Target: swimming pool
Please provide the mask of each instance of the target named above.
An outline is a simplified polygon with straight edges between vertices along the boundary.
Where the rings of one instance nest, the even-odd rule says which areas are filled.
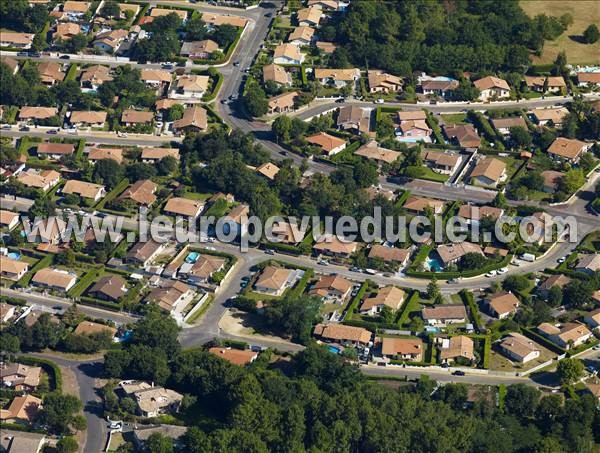
[[[9,252],[7,256],[12,259],[15,260],[19,260],[21,258],[21,254],[17,252]]]
[[[428,270],[432,272],[440,272],[444,270],[444,267],[442,263],[438,257],[432,256],[428,256],[425,261],[425,264]]]
[[[200,254],[197,252],[190,252],[185,259],[185,262],[189,263],[193,263],[192,264],[196,262]]]
[[[341,349],[335,346],[331,346],[331,345],[327,347],[328,350],[333,353],[338,354],[341,352]]]

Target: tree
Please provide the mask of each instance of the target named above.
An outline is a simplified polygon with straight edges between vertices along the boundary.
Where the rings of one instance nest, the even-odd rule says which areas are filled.
[[[519,417],[527,417],[531,416],[535,413],[540,396],[540,392],[536,388],[523,384],[516,384],[508,387],[505,397],[505,409],[507,413]]]
[[[559,286],[556,285],[552,286],[548,292],[548,295],[547,300],[549,305],[553,307],[557,307],[561,305],[563,297],[562,288]]]
[[[427,296],[430,300],[434,300],[441,294],[437,280],[435,276],[433,276],[427,286]]]
[[[486,264],[487,260],[484,256],[479,253],[470,252],[465,254],[460,260],[459,265],[460,270],[469,270],[481,268]]]
[[[530,146],[532,142],[532,138],[530,133],[523,127],[519,126],[515,126],[509,128],[511,140],[515,143],[517,147],[521,147],[521,148]]]
[[[167,110],[166,116],[166,120],[171,122],[176,121],[182,118],[184,113],[184,106],[180,104],[174,104],[172,107]]]
[[[597,25],[595,24],[590,24],[586,29],[583,34],[583,39],[585,43],[589,44],[593,44],[597,42],[600,37],[600,30],[599,30]]]
[[[97,183],[105,185],[110,191],[121,182],[124,176],[124,171],[122,166],[118,162],[113,159],[100,159],[94,166],[92,179]]]
[[[64,265],[68,267],[72,267],[75,263],[76,259],[75,254],[71,249],[68,249],[56,255],[56,263]]]
[[[582,307],[591,304],[595,288],[591,282],[585,280],[573,279],[563,288],[563,298],[564,304],[574,307]]]
[[[560,191],[562,191],[568,194],[572,194],[577,190],[584,184],[586,180],[585,175],[581,169],[569,169],[565,174],[559,181],[558,187]]]
[[[290,337],[295,341],[305,344],[311,339],[312,327],[317,317],[320,305],[320,300],[315,297],[311,297],[291,295],[287,295],[276,304],[270,304],[265,307],[264,314],[265,322],[269,328]]]
[[[65,436],[58,440],[56,447],[59,453],[73,453],[77,452],[78,448],[78,444],[75,438],[71,436]]]
[[[254,117],[260,117],[264,115],[268,112],[268,102],[266,94],[262,88],[256,83],[252,83],[246,88],[246,92],[243,98],[244,104],[249,113]]]
[[[572,384],[578,381],[583,376],[584,372],[584,366],[582,361],[578,359],[572,358],[566,358],[559,361],[556,372],[559,378],[561,384],[566,385]]]
[[[157,167],[158,174],[162,176],[170,175],[177,170],[179,162],[175,157],[171,156],[165,156],[158,162]]]
[[[149,179],[156,176],[156,169],[153,165],[146,163],[140,162],[136,162],[126,166],[125,170],[125,174],[130,181],[135,182],[139,180]]]
[[[278,142],[280,141],[287,142],[290,138],[291,132],[292,122],[291,118],[285,115],[280,115],[273,121],[272,126],[272,131],[275,135]]]
[[[193,17],[187,21],[185,25],[186,36],[186,40],[193,41],[199,41],[204,40],[208,32],[205,22],[199,17]]]
[[[502,286],[505,291],[509,291],[513,292],[518,291],[522,291],[528,288],[530,283],[528,278],[522,275],[510,275],[502,282]]]
[[[146,449],[151,453],[173,453],[174,451],[173,443],[172,439],[159,433],[152,433],[148,438],[145,443]]]
[[[212,36],[214,40],[218,43],[220,48],[225,49],[231,44],[235,41],[237,34],[237,27],[228,24],[224,24],[217,27]]]
[[[101,15],[104,17],[109,18],[116,18],[120,16],[120,8],[117,2],[111,0],[109,1],[104,2],[103,7],[101,11]]]
[[[85,418],[77,414],[83,407],[82,402],[76,397],[72,395],[56,393],[50,393],[44,398],[43,407],[39,414],[39,423],[46,425],[51,433],[61,435],[70,434],[72,428],[77,430],[81,430],[85,429]]]

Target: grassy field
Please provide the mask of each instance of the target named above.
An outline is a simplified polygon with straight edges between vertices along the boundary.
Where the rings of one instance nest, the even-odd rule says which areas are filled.
[[[600,9],[596,0],[571,0],[567,1],[545,0],[521,0],[520,4],[524,11],[532,17],[541,13],[558,17],[569,12],[573,18],[573,24],[558,38],[554,41],[547,41],[544,46],[542,57],[533,57],[534,64],[543,64],[552,63],[560,51],[566,50],[568,63],[591,64],[600,64],[600,41],[592,45],[584,44],[577,41],[589,25],[593,23],[600,24]]]

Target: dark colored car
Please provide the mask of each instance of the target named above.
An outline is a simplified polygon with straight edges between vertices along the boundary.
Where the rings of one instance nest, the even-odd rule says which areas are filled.
[[[452,375],[457,376],[465,376],[465,372],[458,370],[457,370],[453,372]]]

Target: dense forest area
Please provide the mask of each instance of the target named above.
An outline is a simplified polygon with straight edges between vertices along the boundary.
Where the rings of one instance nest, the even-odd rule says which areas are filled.
[[[347,14],[340,16],[339,23],[333,21],[322,28],[320,38],[336,40],[342,47],[333,54],[335,65],[340,67],[351,65],[383,69],[399,75],[408,76],[416,70],[437,74],[452,74],[458,71],[468,71],[478,73],[505,71],[524,73],[530,65],[530,53],[542,51],[545,39],[553,39],[560,35],[573,19],[567,15],[558,18],[542,15],[530,19],[520,7],[517,0],[481,0],[476,2],[464,0],[412,0],[408,1],[373,1],[351,2]]]
[[[299,452],[303,451],[336,452],[446,452],[591,452],[600,437],[600,417],[595,398],[589,394],[573,395],[564,401],[561,395],[542,396],[537,389],[521,384],[507,387],[501,408],[497,406],[495,398],[480,398],[471,405],[467,403],[467,387],[461,384],[449,384],[434,391],[436,382],[424,378],[417,384],[392,388],[370,381],[354,366],[320,346],[312,345],[291,359],[274,361],[270,352],[262,353],[258,360],[243,369],[200,349],[182,351],[177,339],[178,328],[174,320],[156,311],[151,311],[135,325],[132,340],[121,350],[108,352],[105,358],[105,368],[109,377],[143,379],[175,389],[184,394],[190,403],[181,416],[193,422],[181,451],[192,452],[251,451]]]

